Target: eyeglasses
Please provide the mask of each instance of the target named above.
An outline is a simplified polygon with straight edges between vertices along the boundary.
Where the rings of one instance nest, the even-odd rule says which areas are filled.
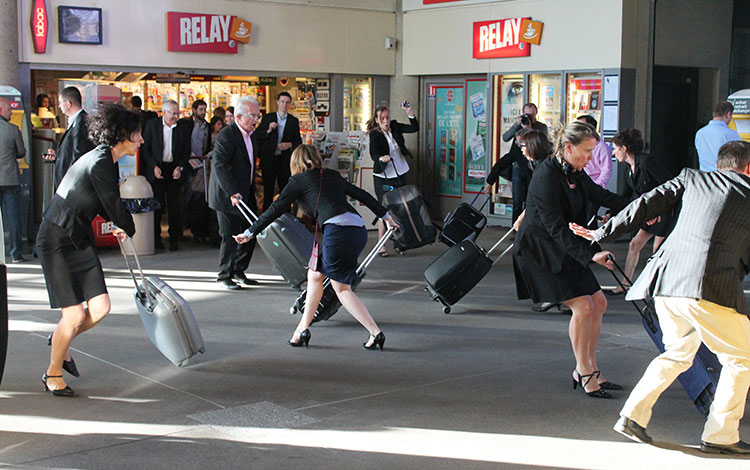
[[[260,119],[262,115],[259,113],[257,114],[248,114],[244,115],[245,117],[250,118],[257,120]],[[240,116],[242,115],[238,115],[238,117]]]

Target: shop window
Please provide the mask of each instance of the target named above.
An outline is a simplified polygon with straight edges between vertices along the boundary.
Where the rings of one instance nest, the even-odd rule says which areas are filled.
[[[537,120],[544,123],[550,127],[556,127],[561,121],[561,109],[560,98],[562,91],[562,76],[557,73],[553,74],[533,74],[529,75],[529,88],[528,101],[537,105],[538,111]]]
[[[371,115],[373,107],[372,100],[372,78],[366,77],[344,77],[343,81],[344,85],[343,90],[343,131],[358,130],[366,131],[366,124]]]
[[[492,88],[494,117],[493,123],[491,146],[492,165],[509,152],[512,144],[512,140],[505,142],[502,138],[503,134],[511,128],[521,114],[525,100],[524,77],[519,74],[514,75],[493,76]],[[490,214],[510,217],[512,213],[512,190],[510,181],[500,177],[492,192],[492,203],[490,207]]]
[[[602,78],[601,73],[596,73],[588,72],[586,73],[572,73],[567,75],[567,101],[566,114],[568,121],[572,121],[579,116],[588,114],[592,116],[596,119],[597,123],[601,123],[601,118]]]

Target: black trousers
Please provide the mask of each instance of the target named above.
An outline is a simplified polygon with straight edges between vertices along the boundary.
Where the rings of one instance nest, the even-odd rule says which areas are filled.
[[[164,178],[160,180],[156,180],[151,184],[154,194],[161,207],[161,209],[155,211],[154,225],[155,241],[161,240],[161,219],[166,208],[168,214],[168,218],[170,243],[176,243],[180,240],[183,231],[182,222],[182,211],[180,205],[180,192],[182,188],[182,184],[181,180],[176,180],[171,177],[175,167],[174,163],[163,163],[160,167]]]
[[[512,222],[515,222],[525,208],[528,189],[530,181],[530,175],[518,169],[517,164],[513,163],[512,182],[512,195],[513,199]]]
[[[275,184],[278,183],[280,193],[286,185],[291,175],[290,164],[290,156],[282,154],[277,156],[267,157],[262,163],[261,167],[262,171],[264,196],[263,201],[263,207],[264,211],[270,206],[276,193],[275,190]]]
[[[245,244],[239,244],[234,240],[233,235],[240,234],[250,226],[244,217],[238,214],[221,211],[216,211],[218,219],[219,234],[221,238],[219,255],[220,253],[218,281],[225,280],[245,276],[245,270],[248,268],[256,243],[255,237]],[[245,202],[254,213],[257,213],[257,206],[254,196]]]

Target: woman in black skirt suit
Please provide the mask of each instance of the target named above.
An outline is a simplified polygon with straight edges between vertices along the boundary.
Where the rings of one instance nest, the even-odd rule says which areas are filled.
[[[625,173],[625,189],[623,193],[629,200],[633,200],[671,179],[670,174],[655,157],[643,152],[644,142],[640,131],[636,129],[624,129],[615,135],[613,139],[613,153],[619,162],[627,163]],[[654,237],[653,248],[653,254],[657,251],[659,247],[671,231],[674,225],[674,211],[670,212],[659,217],[655,223],[643,225],[629,243],[628,252],[625,265],[625,273],[632,280],[639,260],[640,253],[650,239]],[[610,293],[615,294],[623,293],[622,289],[618,287]]]
[[[101,265],[95,250],[92,220],[98,215],[112,222],[118,227],[113,234],[122,240],[135,234],[134,222],[131,215],[120,199],[116,163],[123,155],[136,155],[142,140],[138,115],[119,105],[102,105],[88,117],[89,138],[98,146],[75,162],[65,175],[45,212],[38,232],[36,252],[39,256],[47,287],[51,308],[61,308],[62,317],[50,339],[51,349],[50,362],[42,378],[46,390],[57,396],[75,396],[74,392],[63,379],[62,369],[78,377],[78,371],[68,351],[73,338],[97,325],[110,312],[110,302]]]
[[[338,298],[351,315],[367,329],[370,335],[363,347],[368,350],[383,349],[385,337],[365,306],[353,291],[351,285],[356,279],[357,258],[367,243],[367,233],[363,219],[347,201],[347,195],[360,201],[390,226],[398,227],[382,205],[368,193],[343,179],[337,171],[323,168],[323,162],[316,148],[309,145],[299,145],[292,154],[290,164],[292,176],[278,198],[244,233],[234,236],[237,243],[245,243],[283,214],[295,199],[307,215],[315,217],[323,232],[323,237],[317,270],[308,269],[307,292],[304,313],[288,344],[294,347],[307,346],[311,337],[309,328],[323,293],[323,281],[329,278]]]
[[[598,135],[591,125],[574,120],[558,132],[553,156],[541,162],[535,170],[527,194],[525,215],[514,244],[514,261],[522,276],[527,293],[519,292],[519,298],[530,298],[535,302],[561,302],[572,310],[569,333],[577,366],[572,374],[574,388],[580,385],[590,397],[611,398],[606,388],[617,389],[621,387],[607,381],[599,370],[596,359],[596,350],[607,300],[588,264],[593,261],[611,269],[606,259],[609,254],[572,233],[567,226],[571,222],[586,224],[586,200],[619,210],[627,203],[626,198],[605,190],[593,182],[583,170],[592,157],[592,152],[598,141]]]

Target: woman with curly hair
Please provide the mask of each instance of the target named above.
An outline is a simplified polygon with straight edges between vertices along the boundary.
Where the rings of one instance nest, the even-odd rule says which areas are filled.
[[[88,119],[89,137],[98,146],[77,160],[66,173],[44,214],[38,233],[36,250],[39,256],[47,287],[51,308],[61,308],[62,317],[49,340],[51,347],[50,362],[42,378],[44,389],[56,396],[74,396],[75,392],[64,382],[62,369],[74,376],[79,376],[77,368],[69,353],[69,346],[74,338],[98,324],[110,311],[110,302],[101,265],[95,250],[92,220],[98,215],[113,222],[118,228],[112,233],[122,240],[135,234],[133,218],[119,197],[118,176],[115,164],[123,155],[135,155],[142,142],[139,116],[118,104],[101,105]]]

